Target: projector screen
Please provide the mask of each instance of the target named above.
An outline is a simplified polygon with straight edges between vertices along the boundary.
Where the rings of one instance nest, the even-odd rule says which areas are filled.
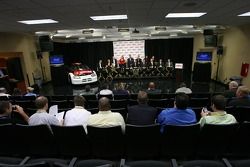
[[[126,60],[129,56],[130,54],[135,60],[140,54],[140,58],[143,59],[145,56],[145,41],[143,40],[137,40],[135,41],[117,41],[113,42],[114,56],[115,59],[119,60],[121,58],[122,54]]]

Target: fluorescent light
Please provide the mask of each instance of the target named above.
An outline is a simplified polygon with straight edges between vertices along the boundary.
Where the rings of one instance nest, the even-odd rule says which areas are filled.
[[[90,18],[96,21],[101,20],[117,20],[128,19],[127,16],[128,15],[107,15],[105,16],[90,16]]]
[[[181,18],[196,17],[200,17],[206,14],[207,13],[170,13],[164,17],[169,18]]]
[[[248,12],[244,13],[237,16],[250,16],[250,12]]]
[[[46,24],[53,23],[57,23],[59,22],[51,19],[41,19],[39,20],[31,20],[17,21],[20,23],[32,25],[33,24]]]

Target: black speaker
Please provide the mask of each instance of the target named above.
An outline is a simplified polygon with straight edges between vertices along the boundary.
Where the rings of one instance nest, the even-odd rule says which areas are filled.
[[[205,47],[216,47],[217,45],[217,35],[207,35],[203,37],[205,38],[204,39]]]
[[[41,52],[49,52],[53,51],[54,47],[53,48],[53,43],[50,38],[49,36],[40,36],[39,39],[39,43]]]
[[[217,49],[217,55],[223,55],[224,50],[223,46],[218,46]]]
[[[214,31],[210,29],[205,29],[203,32],[203,34],[204,36],[209,35],[214,35]]]
[[[38,51],[36,53],[37,59],[42,59],[43,57],[42,52]]]

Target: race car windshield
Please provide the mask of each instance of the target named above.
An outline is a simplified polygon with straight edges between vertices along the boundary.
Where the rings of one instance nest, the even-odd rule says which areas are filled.
[[[90,70],[90,68],[88,66],[84,65],[74,65],[73,68],[73,70]]]

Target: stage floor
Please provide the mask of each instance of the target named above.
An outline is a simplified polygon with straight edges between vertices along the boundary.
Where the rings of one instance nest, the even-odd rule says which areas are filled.
[[[115,80],[110,83],[112,89],[114,83],[121,82],[126,83],[126,85],[131,93],[138,93],[139,90],[145,90],[147,87],[148,83],[152,81],[155,82],[156,86],[157,89],[161,89],[163,94],[164,93],[174,93],[176,89],[179,85],[181,83],[177,83],[176,80],[172,79],[139,79],[141,80],[135,79],[118,79],[120,80]],[[81,94],[81,93],[85,87],[85,85],[74,86],[69,84],[64,86],[53,86],[51,82],[44,84],[41,90],[40,91],[40,95],[77,95]],[[190,82],[186,82],[187,85],[191,87],[192,91],[196,93],[203,92],[222,92],[225,90],[225,86],[212,81],[211,82],[203,83],[194,83],[190,84]],[[97,88],[102,84],[98,82],[90,85],[93,88]]]

